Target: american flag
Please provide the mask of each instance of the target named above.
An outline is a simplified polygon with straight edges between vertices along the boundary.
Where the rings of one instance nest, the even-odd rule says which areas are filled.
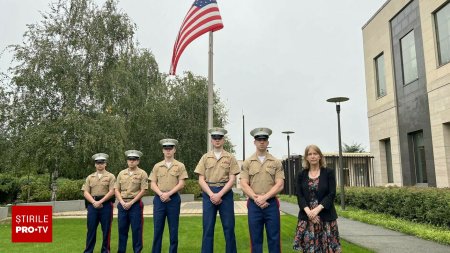
[[[210,31],[214,32],[223,28],[223,25],[216,0],[196,0],[186,15],[182,24],[174,45],[170,71],[170,75],[175,75],[178,61],[185,48],[194,40],[201,35]]]

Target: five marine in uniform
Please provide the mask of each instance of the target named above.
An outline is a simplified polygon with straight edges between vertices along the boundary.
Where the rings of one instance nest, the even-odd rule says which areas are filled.
[[[170,245],[169,252],[178,252],[178,230],[181,200],[178,192],[183,188],[188,175],[184,164],[174,158],[178,141],[174,139],[161,139],[164,160],[154,165],[149,177],[145,171],[138,167],[142,152],[135,150],[129,150],[125,152],[128,167],[120,172],[117,177],[106,171],[108,155],[103,153],[93,155],[96,171],[87,177],[82,189],[86,200],[87,213],[87,234],[85,252],[93,252],[96,241],[96,231],[99,223],[101,224],[103,236],[101,252],[110,252],[110,234],[113,208],[113,204],[117,198],[119,243],[118,252],[126,252],[129,228],[132,230],[132,246],[134,252],[141,252],[143,248],[143,204],[141,199],[146,193],[150,181],[150,187],[155,193],[153,200],[154,237],[152,247],[152,253],[161,253],[162,237],[167,217],[170,236]],[[268,140],[272,132],[269,128],[257,128],[251,131],[257,151],[243,163],[242,172],[239,167],[236,158],[223,148],[227,131],[221,127],[209,128],[213,149],[202,156],[194,171],[199,177],[198,181],[203,193],[203,224],[202,253],[214,253],[214,230],[217,214],[219,212],[223,229],[227,253],[236,253],[235,223],[233,193],[231,189],[234,185],[237,174],[241,173],[241,186],[248,199],[248,221],[252,252],[262,252],[263,232],[265,227],[270,253],[281,252],[280,237],[280,219],[279,204],[276,196],[284,187],[284,173],[280,161],[267,152]]]

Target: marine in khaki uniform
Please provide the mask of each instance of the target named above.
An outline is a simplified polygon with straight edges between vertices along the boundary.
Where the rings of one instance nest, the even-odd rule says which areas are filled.
[[[176,139],[163,139],[159,141],[162,146],[162,151],[164,156],[164,160],[154,165],[149,178],[151,181],[151,189],[155,192],[155,196],[153,200],[154,235],[152,249],[153,253],[161,253],[162,238],[164,231],[165,221],[167,216],[170,235],[170,244],[169,253],[176,253],[178,248],[178,231],[181,199],[178,191],[182,189],[185,184],[184,180],[188,178],[188,175],[184,164],[174,159],[178,142]]]
[[[280,161],[267,152],[267,148],[269,143],[268,139],[272,132],[269,128],[255,128],[250,133],[254,138],[254,143],[256,147],[256,153],[244,161],[240,179],[240,183],[243,191],[248,197],[247,205],[248,209],[248,224],[250,233],[251,245],[251,253],[263,253],[263,230],[265,225],[266,230],[269,252],[274,253],[281,252],[280,233],[280,217],[279,202],[276,196],[284,188],[284,172]]]
[[[113,215],[114,193],[115,176],[107,171],[106,170],[106,163],[109,156],[104,153],[97,153],[92,156],[92,158],[95,162],[96,171],[88,176],[81,189],[83,192],[85,198],[87,211],[87,226],[86,247],[84,251],[86,253],[93,253],[96,242],[96,237],[98,224],[101,223],[103,238],[101,250],[101,253],[110,252],[110,232]]]
[[[118,210],[118,219],[119,241],[118,252],[121,253],[126,252],[129,228],[131,224],[132,233],[133,251],[137,253],[142,251],[143,245],[142,235],[143,233],[143,204],[141,200],[148,188],[148,176],[146,172],[138,167],[142,152],[135,150],[129,150],[125,152],[127,159],[128,168],[127,168],[119,172],[114,188],[115,188],[115,195],[119,202],[117,206]]]
[[[214,231],[217,213],[219,211],[221,221],[223,228],[226,245],[226,253],[237,253],[235,234],[234,230],[235,224],[234,205],[232,188],[236,179],[236,175],[240,173],[240,169],[234,156],[222,148],[225,142],[224,136],[227,132],[225,129],[216,127],[209,129],[213,150],[203,155],[198,164],[194,172],[199,175],[199,183],[203,191],[203,226],[202,253],[214,253]]]

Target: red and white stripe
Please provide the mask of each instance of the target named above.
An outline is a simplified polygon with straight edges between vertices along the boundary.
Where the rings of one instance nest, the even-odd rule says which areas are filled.
[[[183,22],[174,45],[172,58],[170,72],[171,75],[175,75],[178,62],[181,55],[186,47],[194,40],[201,35],[210,31],[214,32],[223,28],[222,20],[219,11],[217,3],[212,3],[207,5],[202,8],[198,8],[194,4],[188,12]]]

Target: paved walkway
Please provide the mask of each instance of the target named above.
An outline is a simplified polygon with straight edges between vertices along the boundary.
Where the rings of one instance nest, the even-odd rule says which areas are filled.
[[[450,247],[415,237],[390,230],[341,217],[338,217],[338,223],[340,236],[346,240],[379,253],[405,253],[418,252],[441,253],[450,253]],[[181,215],[189,216],[202,214],[202,203],[198,201],[191,202],[181,202]],[[299,210],[298,205],[285,202],[280,202],[280,210],[284,213],[297,216]],[[77,211],[75,212],[69,212],[55,213],[53,218],[61,218],[86,217],[86,211]],[[235,201],[235,211],[236,215],[247,215],[246,201]],[[144,216],[148,217],[152,216],[152,205],[146,205],[144,208]],[[117,216],[117,208],[114,208],[114,215]]]
[[[193,201],[191,202],[182,202],[181,207],[180,214],[183,216],[189,216],[202,215],[202,201]],[[54,218],[67,218],[86,217],[87,213],[86,209],[81,211],[72,211],[56,213],[52,214]],[[235,215],[246,215],[247,213],[246,201],[235,201]],[[153,217],[153,205],[144,205],[144,211],[143,213],[144,217]],[[113,211],[114,217],[117,217],[118,210],[115,206]]]

